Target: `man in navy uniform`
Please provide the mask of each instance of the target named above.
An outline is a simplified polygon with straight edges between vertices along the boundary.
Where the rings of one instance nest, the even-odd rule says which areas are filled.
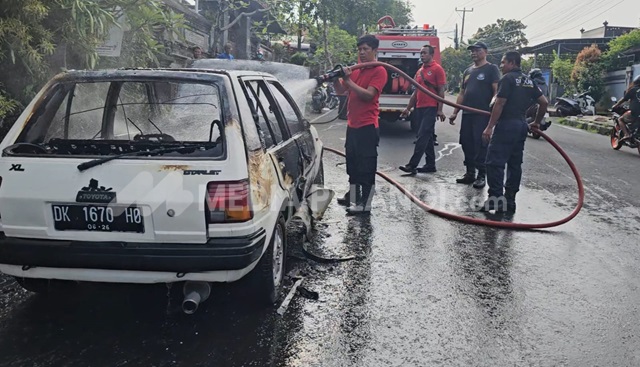
[[[534,99],[539,104],[535,120],[531,124],[531,128],[539,128],[548,106],[548,102],[534,82],[520,70],[521,56],[517,51],[506,52],[502,59],[501,64],[503,76],[499,83],[498,90],[489,123],[482,135],[483,140],[488,144],[486,162],[488,190],[488,198],[478,210],[483,211],[491,211],[513,213],[516,209],[515,195],[519,190],[522,174],[523,150],[529,127],[525,120],[525,112]],[[504,177],[505,164],[507,168],[507,175],[505,184]]]
[[[474,64],[464,71],[460,92],[457,98],[457,104],[489,112],[491,100],[495,95],[500,77],[500,71],[496,65],[489,63],[486,59],[488,52],[486,43],[476,42],[468,47],[471,53]],[[482,189],[485,185],[485,167],[486,147],[483,143],[482,134],[488,123],[489,117],[483,114],[465,111],[463,113],[460,131],[460,142],[464,155],[464,164],[467,172],[460,178],[456,179],[457,184],[473,184],[473,188]],[[460,110],[459,108],[455,108],[453,113],[450,117],[450,123],[453,124]]]

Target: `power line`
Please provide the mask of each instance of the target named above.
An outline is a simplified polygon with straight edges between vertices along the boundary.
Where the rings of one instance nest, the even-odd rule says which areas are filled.
[[[522,18],[519,20],[521,21],[534,14],[553,1],[554,0],[550,0],[544,4]]]
[[[587,3],[584,3],[576,10],[581,0],[575,0],[577,1],[560,3],[560,8],[554,9],[552,15],[546,14],[538,14],[544,18],[538,22],[534,20],[539,17],[534,17],[533,21],[529,20],[529,23],[532,23],[529,32],[535,32],[534,35],[528,38],[532,39],[538,37],[542,34],[550,32],[549,29],[557,29],[556,24],[562,20],[562,23],[566,24],[567,17],[573,14],[580,14],[583,12],[593,8],[592,4],[597,0],[591,0]]]
[[[597,12],[601,15],[602,13],[600,9],[595,5],[592,7],[588,6],[594,2],[603,3],[608,0],[593,0],[585,5],[583,9],[574,13],[575,14],[570,15],[563,20],[564,26],[559,28],[557,27],[553,29],[542,32],[531,37],[532,40],[544,36],[551,34],[551,36],[567,31],[568,29],[576,26],[575,20],[579,20],[584,17]],[[586,12],[584,9],[587,9]],[[591,9],[590,12],[588,9]]]
[[[583,22],[582,24],[584,24],[598,17],[599,16],[601,16],[608,11],[616,7],[622,3],[626,1],[627,0],[622,0],[612,6],[608,8],[603,12]]]

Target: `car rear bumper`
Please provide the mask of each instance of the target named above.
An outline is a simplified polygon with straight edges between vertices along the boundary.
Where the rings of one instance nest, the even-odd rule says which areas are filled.
[[[262,253],[266,242],[266,231],[261,229],[249,235],[238,237],[214,238],[203,244],[153,243],[71,241],[12,238],[0,233],[0,264],[18,265],[25,269],[38,267],[146,271],[184,273],[244,269],[256,261]]]

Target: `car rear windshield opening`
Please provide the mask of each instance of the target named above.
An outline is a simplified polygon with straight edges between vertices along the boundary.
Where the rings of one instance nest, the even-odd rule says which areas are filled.
[[[210,84],[172,81],[137,81],[70,82],[57,84],[44,100],[42,105],[29,120],[16,143],[28,143],[41,145],[57,155],[101,155],[118,154],[161,146],[169,146],[187,143],[197,143],[210,148],[217,147],[209,152],[213,155],[222,155],[223,139],[221,87],[215,83]]]

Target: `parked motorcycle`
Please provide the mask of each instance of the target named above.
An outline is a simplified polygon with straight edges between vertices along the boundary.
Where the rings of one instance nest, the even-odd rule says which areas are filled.
[[[320,113],[325,106],[332,110],[336,108],[339,104],[339,100],[336,93],[332,83],[323,82],[319,84],[312,94],[312,108],[313,112]]]
[[[639,155],[640,153],[640,123],[637,123],[633,126],[629,124],[625,124],[632,137],[631,139],[622,140],[624,133],[619,124],[621,116],[628,111],[628,106],[621,105],[616,108],[612,109],[612,119],[614,123],[614,126],[611,132],[610,137],[611,146],[614,150],[618,150],[625,146],[638,150]],[[614,96],[611,100],[615,103],[617,100]]]
[[[588,90],[580,94],[574,94],[573,98],[562,97],[558,97],[555,106],[557,115],[560,117],[566,116],[589,115],[595,115],[595,101],[589,94],[591,90],[590,86]]]

